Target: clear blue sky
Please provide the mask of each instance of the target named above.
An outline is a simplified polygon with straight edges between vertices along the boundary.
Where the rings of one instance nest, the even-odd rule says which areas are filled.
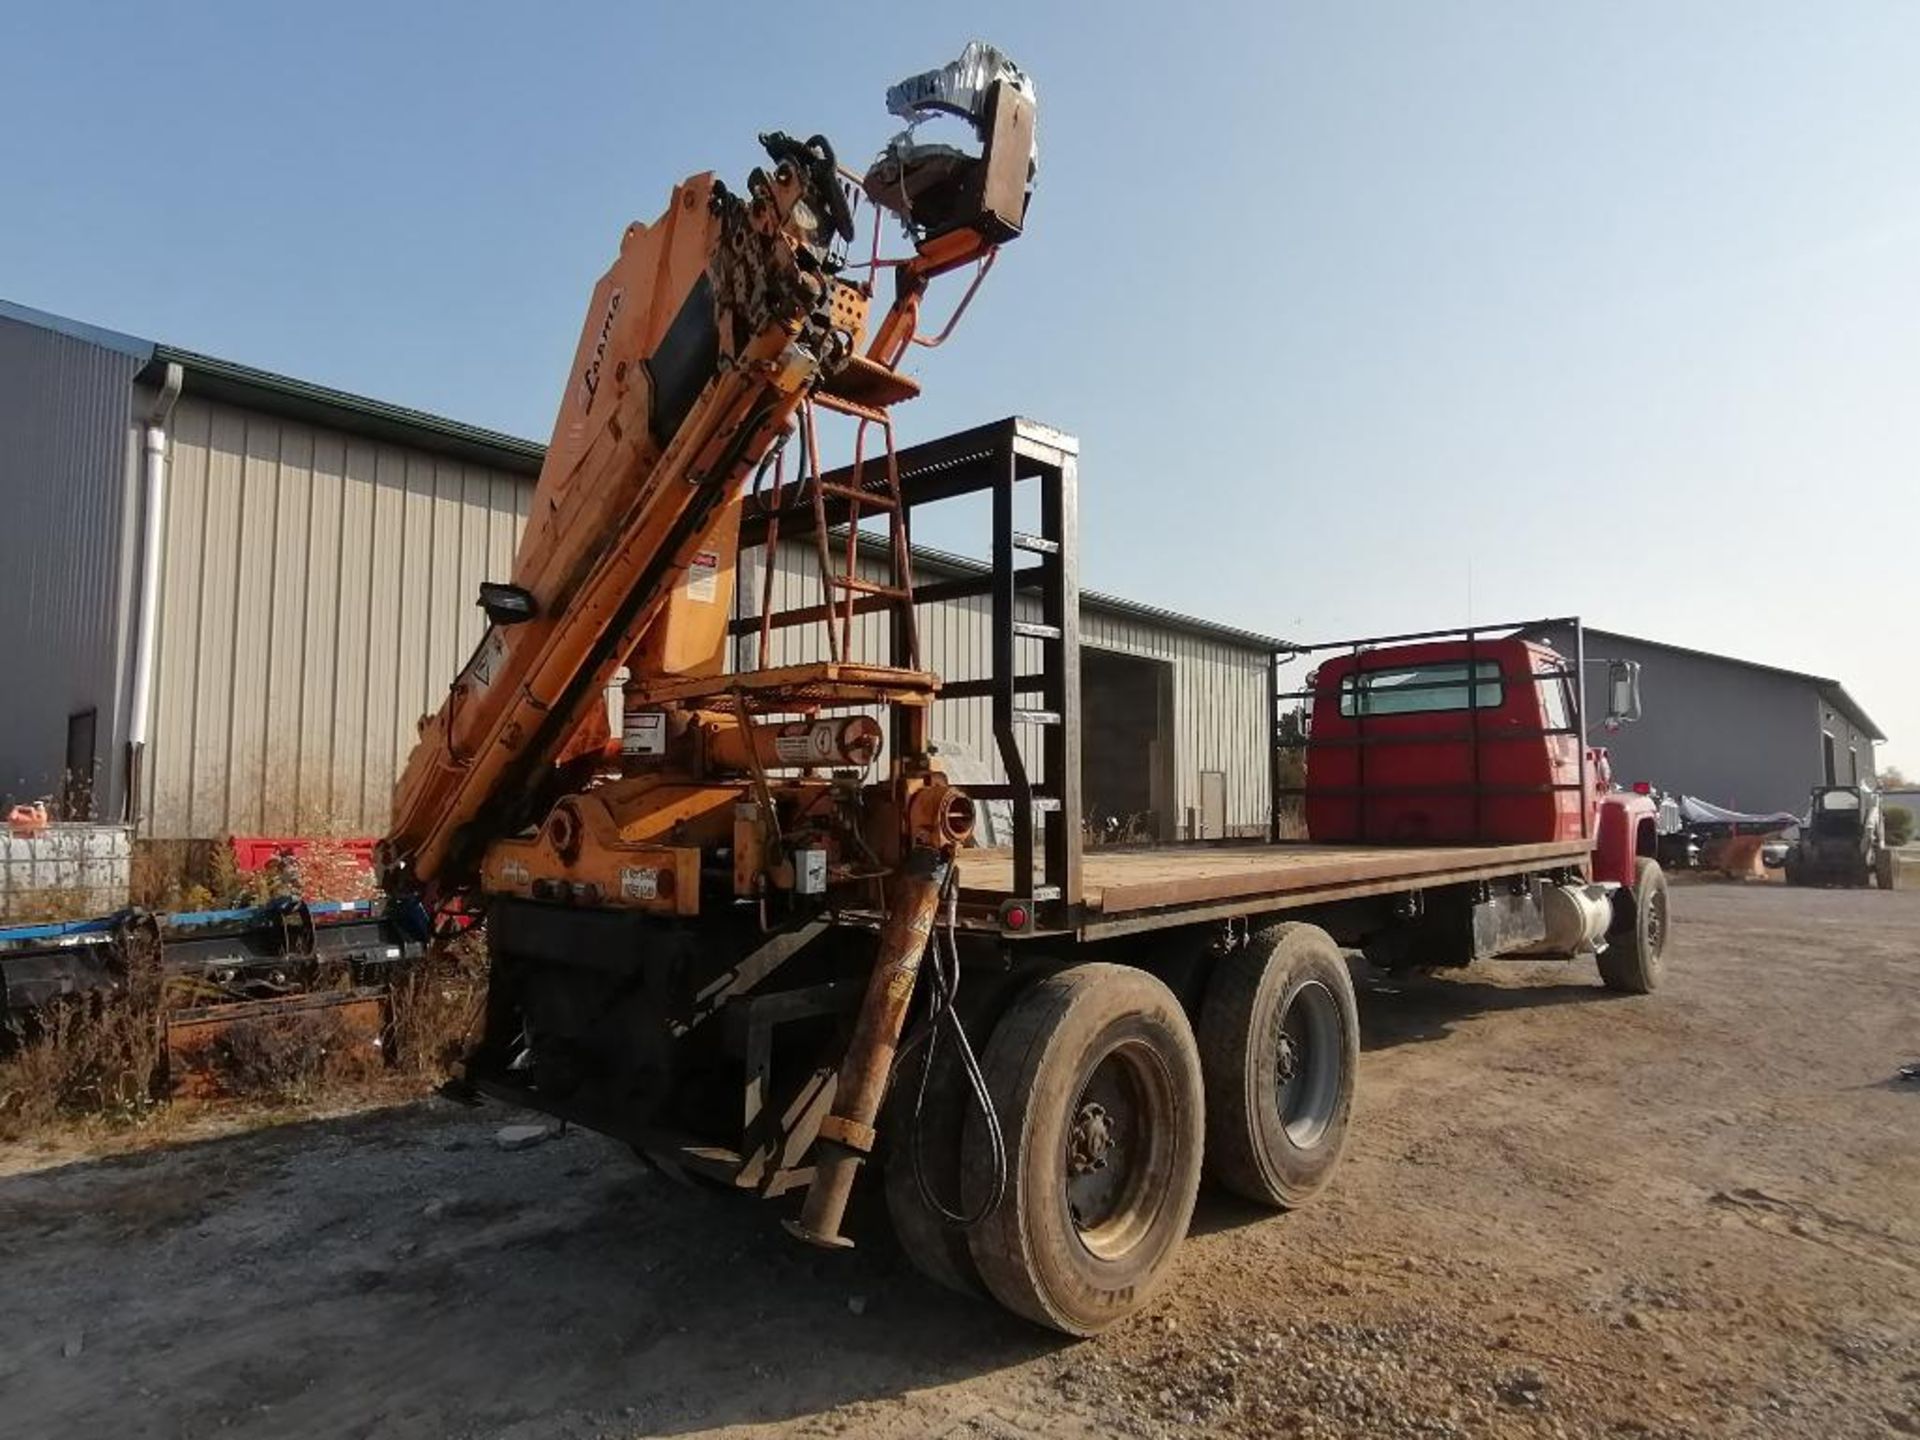
[[[1920,572],[1920,6],[1904,3],[895,6],[389,4],[9,7],[0,22],[0,297],[543,439],[590,290],[629,218],[652,218],[677,178],[703,168],[742,178],[762,127],[826,132],[858,160],[891,133],[883,87],[980,35],[1024,63],[1040,86],[1041,177],[1027,235],[1004,256],[956,342],[923,364],[928,395],[901,416],[909,439],[1019,410],[1082,436],[1086,584],[1265,631],[1318,636],[1575,611],[1599,625],[1839,676],[1892,736],[1886,757],[1920,767],[1920,673],[1912,613]]]

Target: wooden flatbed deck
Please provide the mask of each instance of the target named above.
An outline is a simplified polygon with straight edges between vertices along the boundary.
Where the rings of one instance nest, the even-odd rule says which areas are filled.
[[[1519,873],[1581,861],[1590,851],[1589,841],[1530,844],[1399,846],[1294,842],[1229,845],[1202,844],[1086,850],[1082,864],[1083,909],[1091,926],[1148,912],[1245,902],[1249,912],[1394,892]],[[1012,895],[1012,857],[1006,850],[964,850],[959,857],[961,890],[965,897],[992,900]]]

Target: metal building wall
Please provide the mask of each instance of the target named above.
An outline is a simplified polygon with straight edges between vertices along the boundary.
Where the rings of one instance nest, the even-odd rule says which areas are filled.
[[[481,634],[478,581],[509,574],[533,487],[527,476],[195,396],[190,388],[174,413],[155,694],[143,832],[155,838],[202,838],[233,834],[379,834],[385,827],[392,783],[412,746],[418,718],[433,709]],[[1088,604],[1083,604],[1083,644],[1165,661],[1173,668],[1178,825],[1198,804],[1201,771],[1225,773],[1229,832],[1264,833],[1269,775],[1260,740],[1266,664],[1264,652]],[[984,675],[990,664],[989,602],[982,598],[919,608],[924,663],[951,680]],[[943,702],[936,711],[935,737],[952,759],[1002,779],[985,699]],[[811,545],[784,544],[774,578],[776,609],[817,602],[818,561]],[[777,636],[771,664],[821,657],[825,637],[815,628]],[[867,615],[855,622],[855,654],[886,656],[886,619]],[[743,566],[740,604],[756,609],[761,591],[756,553]],[[1039,642],[1019,641],[1023,670],[1040,664]],[[752,664],[752,641],[744,641],[738,663]],[[879,565],[863,558],[862,571],[878,579]]]
[[[509,472],[195,397],[190,390],[174,413],[151,754],[145,809],[154,838],[258,834],[380,834],[386,826],[392,784],[413,743],[418,718],[435,708],[483,630],[475,599],[480,579],[508,575],[532,491],[531,480]]]
[[[1878,773],[1873,736],[1822,695],[1820,699],[1819,720],[1820,728],[1835,738],[1835,784],[1873,784]],[[1823,778],[1825,770],[1823,749],[1820,768]]]
[[[130,621],[127,537],[133,527],[135,439],[130,407],[131,382],[145,359],[132,351],[0,315],[0,574],[6,577],[7,605],[0,640],[0,799],[18,801],[60,794],[69,716],[92,707],[95,711],[94,813],[118,816],[121,745],[126,735],[120,684]]]
[[[1200,807],[1200,773],[1220,770],[1226,780],[1228,834],[1265,835],[1271,774],[1263,742],[1268,657],[1265,651],[1132,615],[1082,597],[1081,644],[1167,662],[1172,666],[1177,825],[1184,836],[1189,812]],[[983,596],[916,609],[923,664],[948,681],[984,677],[991,669],[990,601]],[[933,736],[950,760],[960,759],[957,777],[966,780],[965,766],[980,765],[993,780],[1005,779],[991,732],[990,701],[981,698],[940,702],[934,710]],[[792,609],[820,603],[819,561],[812,543],[782,542],[774,569],[771,609]],[[775,633],[768,662],[776,665],[825,658],[825,637],[816,626]],[[883,615],[855,617],[852,655],[885,662],[889,622]],[[736,614],[759,614],[765,578],[760,551],[744,555]],[[1041,664],[1041,641],[1016,639],[1016,668],[1029,673]],[[734,662],[743,669],[757,663],[757,640],[747,636],[738,643]],[[882,563],[863,555],[860,569],[867,579],[884,580]],[[922,560],[916,570],[917,583],[947,573]],[[1040,747],[1022,745],[1022,754],[1034,765]]]
[[[1590,739],[1608,750],[1613,774],[1621,784],[1643,781],[1733,809],[1757,813],[1803,813],[1811,787],[1822,781],[1821,717],[1824,709],[1817,687],[1809,679],[1723,657],[1679,651],[1588,628],[1585,649],[1590,662],[1621,658],[1641,665],[1642,719],[1609,734],[1597,724],[1606,704],[1603,669],[1591,667],[1586,681]],[[1545,637],[1565,654],[1573,654],[1571,633],[1549,630]],[[1838,754],[1844,777],[1846,746],[1842,739]],[[1862,764],[1871,764],[1870,742]]]
[[[1174,671],[1173,724],[1175,749],[1177,823],[1183,836],[1188,833],[1189,815],[1201,806],[1199,775],[1207,770],[1225,773],[1227,834],[1264,837],[1269,823],[1270,765],[1264,742],[1268,653],[1083,603],[1082,644],[1171,662]]]

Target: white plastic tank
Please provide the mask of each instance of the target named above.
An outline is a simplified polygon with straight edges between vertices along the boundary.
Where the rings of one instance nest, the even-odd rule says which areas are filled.
[[[17,834],[0,825],[0,922],[83,918],[111,913],[128,905],[131,879],[131,832],[126,825],[53,822],[35,833]]]

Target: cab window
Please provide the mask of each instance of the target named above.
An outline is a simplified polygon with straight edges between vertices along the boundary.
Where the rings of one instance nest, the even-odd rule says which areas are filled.
[[[1392,668],[1341,677],[1340,712],[1343,717],[1417,714],[1497,708],[1504,702],[1504,688],[1498,661],[1474,661],[1471,685],[1466,662],[1450,662]]]
[[[1540,690],[1545,720],[1545,728],[1549,731],[1570,731],[1572,727],[1572,707],[1569,702],[1568,683],[1564,676],[1553,673],[1538,675],[1536,682]]]

